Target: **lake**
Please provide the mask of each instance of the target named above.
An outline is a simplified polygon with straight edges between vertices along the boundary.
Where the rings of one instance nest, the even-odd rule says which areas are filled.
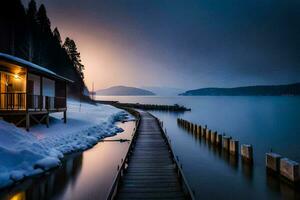
[[[117,168],[120,164],[122,159],[124,159],[129,147],[129,142],[100,142],[92,148],[83,152],[67,155],[61,167],[53,170],[41,177],[27,180],[13,188],[0,192],[0,200],[40,200],[44,199],[59,200],[83,200],[106,199],[114,179],[117,173]],[[106,138],[108,140],[127,139],[131,139],[135,123],[136,122],[117,123],[117,125],[125,130],[121,133],[120,133],[115,136]]]
[[[101,100],[116,100],[126,103],[171,104],[176,103],[191,108],[192,112],[177,113],[152,111],[153,114],[163,121],[175,152],[183,166],[183,170],[186,175],[188,180],[198,199],[283,199],[300,199],[299,186],[291,185],[285,181],[273,175],[267,175],[265,167],[265,153],[271,150],[296,161],[300,162],[300,97],[292,97],[288,96],[276,97],[257,97],[239,96],[235,97],[223,96],[206,96],[196,97],[186,96],[170,97],[148,96],[98,96],[97,98]],[[176,120],[179,117],[201,125],[207,125],[210,129],[229,135],[238,140],[242,144],[252,144],[254,149],[254,163],[253,167],[243,163],[238,159],[218,150],[201,140],[196,139],[193,135],[189,134],[177,125]]]

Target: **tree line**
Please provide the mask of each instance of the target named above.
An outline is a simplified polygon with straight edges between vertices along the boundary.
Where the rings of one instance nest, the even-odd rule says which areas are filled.
[[[63,43],[57,26],[52,31],[51,26],[51,22],[47,15],[47,11],[43,3],[38,7],[35,0],[30,0],[26,8],[20,0],[4,0],[0,2],[0,52],[9,54],[29,61],[47,68],[74,81],[74,83],[69,85],[69,93],[73,96],[80,97],[86,88],[84,81],[84,66],[81,61],[80,54],[77,49],[75,41],[67,37]]]

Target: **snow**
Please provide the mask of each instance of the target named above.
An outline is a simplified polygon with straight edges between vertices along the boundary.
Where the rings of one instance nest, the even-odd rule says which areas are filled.
[[[133,117],[124,111],[108,105],[99,104],[95,105],[84,103],[80,106],[79,102],[68,100],[67,122],[65,125],[62,120],[62,113],[55,113],[51,114],[50,127],[48,128],[44,125],[38,125],[31,127],[30,132],[25,131],[23,128],[18,128],[13,125],[0,119],[0,188],[8,186],[25,178],[30,176],[34,176],[42,173],[52,168],[59,166],[64,155],[69,153],[86,150],[94,145],[103,138],[117,133],[123,130],[115,125],[116,121],[132,120]]]

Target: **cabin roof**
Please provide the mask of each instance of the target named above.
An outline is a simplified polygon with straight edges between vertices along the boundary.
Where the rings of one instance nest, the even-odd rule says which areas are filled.
[[[3,59],[10,62],[14,62],[14,63],[23,67],[25,67],[32,70],[43,74],[47,74],[47,75],[57,79],[63,80],[69,82],[75,82],[69,79],[59,75],[52,71],[46,68],[30,62],[25,60],[8,54],[2,53],[0,53],[0,59]]]

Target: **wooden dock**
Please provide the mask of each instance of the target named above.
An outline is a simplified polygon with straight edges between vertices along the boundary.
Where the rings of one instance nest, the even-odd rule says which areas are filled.
[[[193,195],[187,183],[170,147],[169,143],[160,125],[160,123],[157,119],[147,112],[139,110],[140,116],[139,124],[135,134],[135,138],[132,147],[129,151],[130,155],[125,159],[126,165],[124,171],[121,170],[120,176],[116,179],[117,181],[112,189],[111,194],[108,199],[186,199],[194,199]]]
[[[153,104],[149,104],[133,103],[121,103],[117,101],[109,101],[95,100],[94,102],[103,104],[107,104],[122,108],[122,109],[127,108],[139,109],[146,110],[152,110],[173,112],[180,112],[191,111],[191,108],[187,108],[184,106],[176,104],[172,105]]]

